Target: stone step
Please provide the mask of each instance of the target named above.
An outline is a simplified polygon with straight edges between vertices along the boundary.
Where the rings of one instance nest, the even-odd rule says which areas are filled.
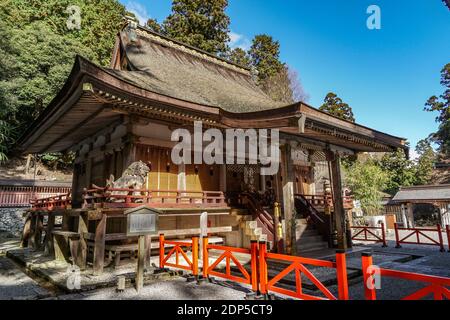
[[[314,234],[316,235],[312,235],[306,236],[302,235],[297,241],[297,243],[304,244],[320,242],[323,242],[323,239],[321,235],[320,235]]]
[[[318,231],[315,229],[303,229],[305,230],[296,231],[297,238],[307,237],[310,236],[314,236],[318,235]]]
[[[309,252],[323,249],[328,248],[328,244],[325,242],[316,242],[312,243],[304,243],[297,245],[297,251],[301,253]]]

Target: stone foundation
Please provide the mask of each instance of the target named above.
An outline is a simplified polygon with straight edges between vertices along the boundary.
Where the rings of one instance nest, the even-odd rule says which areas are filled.
[[[10,233],[16,236],[20,236],[24,225],[25,220],[23,217],[23,213],[28,209],[23,207],[17,208],[0,208],[0,231],[5,231]]]

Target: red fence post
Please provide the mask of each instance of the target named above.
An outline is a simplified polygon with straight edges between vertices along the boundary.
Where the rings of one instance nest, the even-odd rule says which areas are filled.
[[[439,240],[440,250],[441,252],[445,252],[445,248],[444,246],[442,232],[440,224],[437,224],[437,229]]]
[[[198,269],[199,243],[199,237],[193,237],[192,240],[192,271],[194,276],[197,281],[198,279]]]
[[[349,300],[348,287],[348,282],[346,262],[346,257],[345,250],[337,250],[336,253],[336,269],[338,289],[338,299],[341,300]]]
[[[362,267],[363,277],[364,285],[363,283],[365,295],[366,300],[376,300],[376,293],[375,289],[373,285],[373,278],[370,277],[373,275],[368,273],[368,268],[373,265],[372,253],[362,253]],[[370,280],[370,285],[369,283]]]
[[[258,293],[258,272],[257,268],[258,252],[258,243],[256,240],[252,240],[251,243],[251,280],[252,290],[256,293]]]
[[[450,225],[447,224],[446,227],[446,232],[448,244],[448,252],[450,252]]]
[[[266,256],[265,258],[267,247],[266,242],[260,242],[259,245],[259,270],[260,280],[259,279],[260,286],[260,291],[262,295],[267,295],[267,284],[268,280],[267,269]]]
[[[160,234],[159,239],[159,265],[160,269],[163,269],[164,267],[164,256],[165,252],[164,245],[164,234]]]
[[[209,259],[208,254],[208,237],[206,236],[203,237],[202,249],[202,253],[203,261],[202,270],[203,278],[206,279],[208,278]]]
[[[387,247],[386,236],[386,232],[385,225],[382,221],[381,225],[382,233],[382,238],[383,246],[381,247]]]
[[[398,225],[397,223],[394,223],[395,234],[396,240],[396,247],[394,248],[401,248],[399,236]]]

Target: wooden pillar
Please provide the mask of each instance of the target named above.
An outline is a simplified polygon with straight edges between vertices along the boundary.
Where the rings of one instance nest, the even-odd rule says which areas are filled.
[[[44,246],[44,252],[45,254],[50,256],[54,256],[54,248],[53,237],[53,233],[55,222],[55,215],[49,212],[47,225],[46,236]]]
[[[86,188],[89,189],[91,188],[92,164],[92,158],[88,158],[86,161],[85,179],[85,183],[84,183]]]
[[[99,275],[103,273],[104,264],[105,248],[106,224],[107,220],[107,216],[103,212],[101,220],[98,221],[95,233],[94,254],[93,261],[94,275]]]
[[[151,260],[150,262],[151,256],[151,249],[152,237],[148,235],[144,237],[144,248],[145,252],[144,261],[144,266],[145,268],[149,268],[151,265]]]
[[[220,181],[219,183],[220,187],[220,191],[225,192],[227,191],[227,173],[226,164],[221,164],[223,165],[219,165],[220,175]]]
[[[128,135],[125,140],[125,147],[123,150],[123,170],[124,170],[130,166],[130,165],[136,161],[136,150],[135,137],[132,135]]]
[[[81,172],[80,167],[82,166],[79,164],[75,164],[74,167],[72,178],[72,207],[76,208],[81,206],[82,202],[80,191],[83,188],[79,188],[79,176]]]
[[[402,204],[401,207],[401,213],[403,225],[404,228],[407,228],[408,227],[407,212],[407,208],[405,204]]]
[[[282,151],[282,178],[283,176],[282,184],[283,204],[285,224],[285,237],[286,251],[288,254],[295,255],[296,253],[296,246],[295,223],[296,222],[294,196],[294,172],[293,163],[291,155],[291,147],[289,144],[285,144]]]
[[[87,214],[80,214],[78,221],[78,232],[80,235],[80,237],[77,257],[77,261],[75,261],[76,265],[82,270],[86,269],[87,253],[87,243],[84,237],[84,233],[88,233],[88,218]]]
[[[347,249],[346,230],[346,216],[343,201],[343,196],[341,176],[340,159],[339,155],[335,153],[330,153],[331,159],[331,171],[332,177],[333,195],[334,217],[337,234],[337,241],[339,249]]]
[[[414,228],[414,216],[413,212],[414,206],[412,203],[408,203],[407,206],[407,217],[408,227],[410,228]]]

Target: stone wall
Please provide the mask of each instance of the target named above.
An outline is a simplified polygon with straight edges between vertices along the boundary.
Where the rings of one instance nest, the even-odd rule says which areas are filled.
[[[22,208],[0,208],[0,230],[6,231],[12,233],[13,235],[20,236],[21,234],[24,223],[23,213],[25,212],[27,208],[20,207]]]

